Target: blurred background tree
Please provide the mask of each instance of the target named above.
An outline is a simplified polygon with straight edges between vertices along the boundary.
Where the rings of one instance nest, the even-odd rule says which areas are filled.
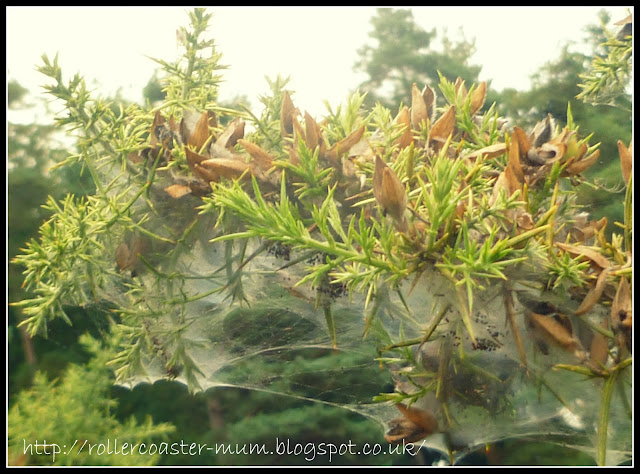
[[[500,115],[521,126],[533,126],[550,113],[561,128],[567,123],[567,108],[570,103],[574,121],[579,124],[584,135],[593,134],[592,143],[601,143],[599,162],[586,172],[586,177],[598,184],[598,187],[583,185],[578,190],[580,203],[590,210],[596,219],[607,216],[609,220],[622,222],[622,205],[624,189],[618,162],[617,139],[629,144],[632,132],[630,87],[619,90],[614,103],[588,103],[576,97],[583,91],[579,85],[582,76],[587,74],[594,59],[606,54],[604,45],[609,40],[607,26],[612,20],[603,9],[593,23],[585,28],[585,38],[575,40],[581,51],[575,51],[575,44],[564,44],[559,57],[551,59],[532,76],[531,89],[524,91],[509,88],[499,91],[489,89],[485,105],[497,104]],[[437,36],[435,28],[429,31],[416,23],[410,10],[400,9],[380,8],[371,21],[373,28],[369,36],[375,43],[363,46],[358,52],[360,59],[354,66],[354,70],[366,72],[369,77],[358,87],[367,94],[366,104],[378,102],[395,111],[401,102],[407,104],[411,97],[411,85],[415,82],[421,87],[425,84],[436,86],[439,82],[438,71],[450,80],[461,77],[468,86],[477,82],[482,66],[471,64],[475,50],[474,41],[461,38],[442,37],[443,51],[438,51],[433,47]],[[631,78],[626,76],[628,85]]]
[[[395,111],[401,102],[406,104],[410,101],[412,83],[435,86],[440,82],[438,71],[448,78],[462,77],[468,85],[477,81],[482,66],[470,65],[470,59],[475,51],[474,43],[463,38],[455,42],[446,36],[442,37],[442,50],[438,51],[434,45],[437,35],[435,28],[428,31],[416,23],[411,10],[379,8],[376,15],[370,20],[373,28],[369,36],[376,43],[365,45],[357,51],[360,59],[354,66],[354,70],[365,72],[369,77],[359,87],[362,92],[367,92],[366,105],[370,106],[378,102]]]

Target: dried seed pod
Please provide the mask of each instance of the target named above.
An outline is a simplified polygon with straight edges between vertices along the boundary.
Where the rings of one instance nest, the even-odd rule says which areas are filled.
[[[543,338],[555,345],[575,354],[578,358],[583,359],[585,354],[581,344],[573,335],[569,329],[555,319],[553,315],[542,315],[529,310],[525,310],[525,315],[533,324]]]
[[[484,104],[486,96],[487,90],[487,85],[485,81],[483,81],[475,88],[471,94],[470,105],[470,115],[473,116],[481,109]]]
[[[192,190],[190,186],[179,184],[174,184],[164,189],[172,198],[177,199],[183,197],[184,195],[191,194]]]
[[[207,112],[203,112],[200,116],[193,129],[189,135],[186,141],[187,146],[195,148],[196,150],[200,150],[205,144],[209,137],[209,118]],[[184,117],[182,122],[184,124]],[[180,129],[183,129],[182,125]]]
[[[462,80],[462,78],[458,76],[454,85],[456,95],[461,95],[463,100],[467,97],[468,93],[465,84],[464,80]]]
[[[609,341],[608,337],[598,331],[594,331],[593,337],[590,346],[590,352],[589,350],[590,359],[596,364],[592,369],[598,370],[606,364],[609,352]],[[607,319],[603,319],[601,326],[604,330],[608,329]]]
[[[201,155],[198,153],[187,147],[186,146],[185,151],[187,162],[190,167],[193,167],[195,164],[199,164],[203,161],[209,159],[207,156]]]
[[[516,140],[512,140],[509,146],[509,151],[507,168],[510,168],[513,175],[521,185],[524,184],[524,174],[522,166],[520,160],[520,153],[519,142]]]
[[[632,142],[630,142],[629,147],[626,147],[622,141],[618,141],[617,143],[621,166],[622,174],[625,184],[628,183],[632,173]]]
[[[413,141],[413,136],[411,128],[411,122],[410,115],[408,107],[404,106],[396,118],[396,123],[403,126],[404,128],[403,134],[397,139],[396,143],[400,149],[403,149],[410,145]]]
[[[221,176],[213,170],[203,167],[199,163],[195,163],[192,167],[192,171],[196,177],[206,182],[220,182]]]
[[[245,122],[239,118],[237,118],[232,121],[218,138],[215,143],[217,145],[221,147],[230,149],[234,147],[238,141],[244,137],[245,126]]]
[[[507,147],[505,143],[495,143],[497,144],[490,145],[481,149],[476,150],[468,154],[463,156],[463,158],[474,160],[483,155],[487,159],[494,158],[503,155],[507,151]],[[518,164],[519,162],[519,158],[518,156]]]
[[[512,138],[512,142],[517,141],[520,154],[520,158],[527,155],[528,151],[531,149],[531,143],[524,130],[517,126],[514,126]]]
[[[403,442],[411,443],[416,442],[436,432],[438,428],[438,423],[434,416],[428,411],[411,406],[408,407],[399,403],[396,406],[403,416],[399,418],[392,419],[389,423],[390,428],[385,435],[386,442],[395,443]]]
[[[378,156],[376,156],[375,167],[373,181],[373,188],[374,196],[379,205],[393,218],[397,225],[403,227],[407,225],[404,216],[407,204],[407,196],[404,187],[392,169]]]
[[[427,112],[427,119],[432,123],[435,112],[436,100],[436,95],[434,90],[430,86],[425,86],[422,92],[422,94]]]
[[[346,137],[338,142],[334,143],[330,149],[326,151],[324,155],[332,164],[337,165],[338,163],[338,159],[342,154],[350,151],[353,146],[360,142],[364,134],[366,127],[363,125],[352,132]]]
[[[281,131],[283,137],[287,137],[293,135],[293,116],[296,110],[288,91],[284,91],[283,94],[280,117]]]
[[[569,253],[578,256],[582,256],[589,260],[594,264],[598,266],[603,269],[609,268],[611,265],[608,259],[598,252],[588,247],[580,245],[574,245],[558,242],[553,243],[560,249]]]
[[[428,140],[430,145],[435,145],[439,149],[449,137],[453,133],[456,121],[455,112],[456,114],[455,106],[451,105],[447,110],[433,125],[429,133]]]
[[[308,147],[313,151],[320,143],[321,137],[321,133],[320,128],[316,121],[312,118],[308,112],[305,112],[305,125],[306,139],[305,141]]]
[[[620,351],[631,351],[632,327],[632,297],[631,288],[627,279],[623,277],[620,280],[616,294],[611,306],[611,314],[612,328],[614,332],[616,344]],[[618,358],[621,358],[621,354],[618,354]]]
[[[577,175],[582,173],[594,164],[595,164],[598,158],[599,158],[600,150],[595,150],[592,154],[578,161],[575,161],[567,166],[564,170],[570,175]]]
[[[588,313],[596,304],[600,299],[603,293],[606,286],[606,279],[609,273],[609,269],[603,269],[600,273],[595,284],[592,286],[583,300],[579,307],[574,314],[579,316]]]
[[[160,141],[161,143],[160,137],[161,133],[160,132],[162,128],[164,128],[166,122],[165,118],[161,115],[159,111],[155,111],[154,121],[152,125],[150,136],[150,146],[155,147]]]
[[[243,175],[250,167],[250,165],[242,160],[241,157],[236,155],[236,157],[231,159],[220,158],[204,160],[199,164],[200,168],[212,173],[219,178],[236,179]]]
[[[534,128],[529,136],[529,140],[534,148],[537,148],[551,139],[553,128],[553,122],[551,114],[548,114],[546,118],[542,121],[538,122]]]
[[[115,256],[116,263],[120,271],[131,269],[134,271],[136,266],[139,264],[139,260],[138,255],[142,254],[147,248],[148,244],[149,244],[146,238],[139,236],[135,236],[120,243],[116,249]]]
[[[428,117],[428,113],[423,94],[418,88],[415,82],[412,85],[412,93],[411,116],[411,124],[414,130],[420,130],[421,123],[427,121]]]
[[[263,172],[266,172],[273,167],[274,156],[268,153],[259,146],[253,143],[243,139],[239,139],[238,143],[248,152],[252,159],[252,165]]]

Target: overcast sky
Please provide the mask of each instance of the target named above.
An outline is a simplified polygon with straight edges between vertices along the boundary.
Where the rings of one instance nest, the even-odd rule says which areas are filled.
[[[228,99],[240,94],[246,95],[254,107],[259,104],[258,96],[268,91],[265,76],[291,76],[290,88],[295,91],[294,100],[297,107],[319,117],[326,112],[323,99],[337,106],[366,77],[353,71],[358,49],[368,42],[374,7],[213,7],[209,35],[215,39],[224,64],[229,65],[220,92],[221,98]],[[47,79],[35,71],[44,52],[52,58],[58,51],[63,73],[67,79],[79,71],[92,87],[99,81],[101,94],[108,95],[119,89],[129,99],[140,101],[142,89],[152,75],[157,65],[145,56],[174,60],[180,52],[174,32],[181,26],[188,26],[187,7],[7,7],[7,75],[37,93]],[[476,53],[471,59],[472,64],[482,65],[480,80],[493,79],[492,87],[497,90],[510,87],[522,90],[529,89],[529,76],[546,62],[557,58],[564,44],[574,40],[578,49],[585,36],[584,26],[598,22],[597,12],[606,7],[615,22],[627,16],[627,6],[591,7],[413,7],[415,22],[426,30],[437,28],[439,36],[444,32],[453,41],[463,37],[476,42]]]

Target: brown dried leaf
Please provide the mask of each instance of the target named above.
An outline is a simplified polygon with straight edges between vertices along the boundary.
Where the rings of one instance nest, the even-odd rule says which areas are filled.
[[[632,173],[632,143],[631,141],[629,147],[626,147],[623,142],[619,140],[617,143],[621,166],[622,174],[625,184],[629,183],[630,178]]]
[[[577,310],[575,311],[575,315],[579,316],[584,314],[590,311],[597,303],[600,299],[603,293],[606,286],[606,280],[609,272],[608,269],[604,269],[599,275],[596,282],[590,289],[582,302]]]
[[[418,88],[415,82],[412,85],[412,93],[411,116],[411,124],[414,130],[420,130],[420,125],[423,121],[426,122],[428,118],[428,112],[423,94]]]
[[[487,90],[487,85],[485,81],[483,81],[475,88],[471,94],[470,105],[470,113],[472,117],[479,111],[484,104],[486,96]]]
[[[448,109],[433,125],[429,133],[428,139],[429,143],[435,142],[439,144],[439,148],[444,143],[453,132],[456,123],[455,110],[455,106],[451,105]]]
[[[579,256],[583,256],[597,265],[603,269],[609,268],[611,265],[608,259],[601,254],[597,251],[591,248],[585,246],[568,244],[559,242],[555,242],[555,245],[559,248],[573,255]]]
[[[191,194],[192,191],[190,186],[178,184],[174,184],[164,189],[171,197],[177,199],[184,196],[184,195]]]

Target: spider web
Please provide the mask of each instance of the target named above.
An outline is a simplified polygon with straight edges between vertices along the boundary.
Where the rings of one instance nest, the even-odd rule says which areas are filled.
[[[329,296],[337,333],[337,347],[333,347],[323,306],[317,304],[318,291],[309,285],[295,286],[319,257],[256,241],[210,242],[217,234],[211,223],[206,221],[178,258],[156,254],[152,272],[144,269],[126,284],[105,289],[104,298],[123,306],[131,305],[131,286],[145,293],[144,306],[157,316],[144,320],[152,341],[137,372],[123,382],[129,386],[171,377],[201,391],[217,387],[235,387],[283,395],[339,407],[374,420],[380,427],[381,443],[390,420],[400,416],[392,402],[372,402],[377,395],[397,391],[412,395],[421,387],[431,387],[415,401],[415,406],[430,411],[438,420],[439,430],[417,444],[442,452],[444,457],[455,461],[488,443],[515,438],[550,441],[594,455],[602,380],[564,370],[553,370],[556,363],[579,364],[574,355],[541,340],[526,322],[521,301],[536,300],[540,296],[524,288],[517,288],[514,306],[518,330],[525,342],[526,368],[507,320],[502,284],[489,287],[477,297],[470,321],[478,343],[474,346],[455,306],[455,288],[436,271],[424,273],[418,282],[408,282],[394,291],[381,284],[367,308],[363,297],[334,287]],[[630,369],[620,379],[610,411],[607,464],[617,464],[631,458]],[[437,315],[445,314],[427,343],[404,346],[400,342],[423,337]],[[416,364],[409,366],[393,362],[395,351],[411,351]],[[175,355],[182,354],[192,365],[171,365]],[[600,308],[589,315],[595,322],[609,310]],[[379,357],[387,359],[389,369],[382,367]],[[436,374],[444,375],[442,386],[438,386]],[[171,260],[170,278],[161,270],[168,267]],[[179,328],[179,338],[168,337]],[[379,308],[371,319],[371,307]]]

